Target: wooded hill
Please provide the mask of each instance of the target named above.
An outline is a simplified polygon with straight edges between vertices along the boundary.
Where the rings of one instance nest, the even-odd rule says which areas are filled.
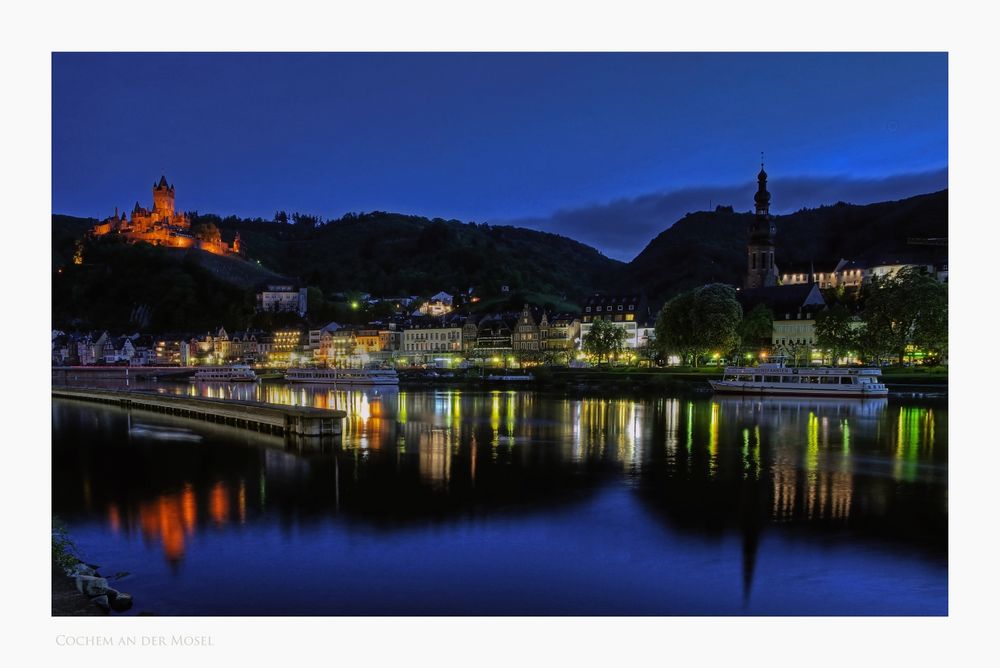
[[[898,259],[905,260],[946,255],[947,249],[907,244],[909,238],[948,237],[948,191],[944,190],[902,200],[864,205],[839,203],[776,217],[777,232],[775,262],[779,269],[792,265],[826,265],[844,259],[877,262]],[[717,211],[690,213],[655,237],[639,255],[619,272],[614,287],[620,290],[634,291],[644,289],[652,304],[658,304],[683,291],[715,281],[741,286],[746,270],[746,230],[754,217],[752,213],[735,213],[721,207]]]
[[[204,253],[110,243],[106,240],[88,242],[83,266],[72,265],[75,244],[96,220],[53,215],[54,322],[59,326],[126,327],[139,308],[146,327],[200,330],[215,324],[245,327],[253,308],[252,285],[276,274],[296,278],[328,295],[356,291],[380,296],[429,295],[442,290],[454,293],[473,287],[486,304],[513,294],[538,304],[578,304],[595,290],[645,292],[654,308],[678,292],[715,281],[741,286],[746,264],[746,230],[754,215],[721,208],[717,211],[689,213],[660,234],[628,265],[608,258],[595,249],[566,237],[522,228],[458,222],[381,212],[349,215],[321,224],[314,217],[294,215],[291,223],[192,214],[193,225],[216,225],[227,242],[239,232],[248,259],[222,258]],[[777,217],[776,263],[780,269],[793,263],[825,265],[843,258],[875,262],[946,254],[947,248],[914,247],[906,242],[912,237],[948,237],[947,190],[902,200],[861,206],[839,203]]]

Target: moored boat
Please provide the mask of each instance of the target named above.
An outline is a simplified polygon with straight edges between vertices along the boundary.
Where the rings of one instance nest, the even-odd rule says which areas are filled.
[[[878,368],[858,367],[787,367],[780,363],[765,363],[754,367],[726,367],[723,379],[709,381],[713,391],[721,393],[754,394],[789,396],[819,396],[856,398],[888,396],[887,388],[881,381],[881,372]]]
[[[254,382],[258,380],[255,371],[247,365],[230,365],[228,366],[212,366],[199,368],[193,376],[193,380],[197,381],[212,382]]]
[[[397,373],[394,369],[352,369],[330,368],[289,368],[285,374],[285,379],[293,383],[313,383],[363,385],[398,385],[399,381]]]

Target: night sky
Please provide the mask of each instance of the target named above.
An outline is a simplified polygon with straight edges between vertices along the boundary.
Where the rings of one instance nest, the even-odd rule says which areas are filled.
[[[725,203],[749,211],[761,154],[764,150],[775,214],[842,200],[861,204],[947,188],[947,55],[939,54],[54,54],[53,59],[53,212],[102,218],[137,201],[151,205],[151,186],[163,172],[177,188],[177,206],[184,210],[271,218],[278,208],[335,218],[349,211],[386,210],[467,221],[520,224],[572,236],[617,259],[630,260],[650,239],[687,212]]]

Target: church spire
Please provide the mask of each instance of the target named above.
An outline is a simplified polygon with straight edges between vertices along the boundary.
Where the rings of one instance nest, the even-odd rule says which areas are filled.
[[[767,189],[767,173],[764,171],[763,154],[761,154],[761,168],[758,174],[758,189],[754,196],[756,214],[748,229],[748,242],[747,246],[748,258],[747,273],[745,284],[747,288],[771,287],[777,284],[777,268],[774,263],[775,234],[776,230],[774,221],[769,212],[770,194]]]
[[[754,197],[756,208],[756,214],[759,216],[765,216],[769,215],[769,210],[770,194],[767,190],[767,174],[764,169],[763,152],[761,154],[761,168],[757,177],[758,183],[758,190]]]

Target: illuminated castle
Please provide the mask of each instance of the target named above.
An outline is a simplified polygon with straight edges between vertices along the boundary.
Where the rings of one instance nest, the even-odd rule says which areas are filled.
[[[114,215],[102,221],[93,227],[90,233],[94,236],[101,236],[107,234],[120,234],[130,242],[143,242],[180,248],[196,248],[217,254],[240,253],[240,241],[238,232],[231,246],[227,244],[217,235],[213,238],[204,236],[196,237],[191,234],[191,223],[186,214],[175,212],[175,190],[173,185],[167,183],[164,175],[159,181],[153,185],[153,209],[149,210],[145,208],[137,201],[134,206],[129,219],[123,210],[120,215],[116,207]]]

